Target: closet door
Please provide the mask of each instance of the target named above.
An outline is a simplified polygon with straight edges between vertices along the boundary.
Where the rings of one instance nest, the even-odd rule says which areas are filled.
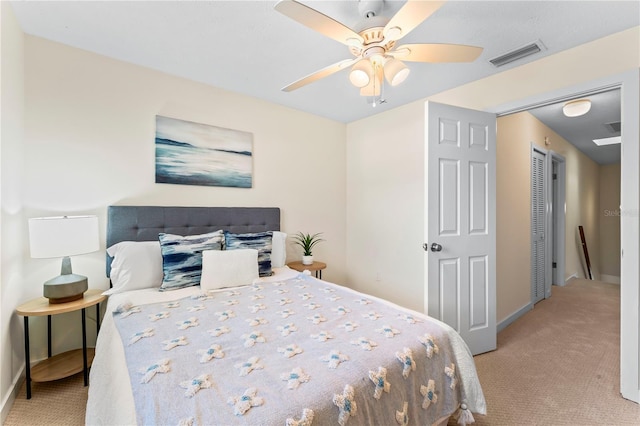
[[[545,244],[546,230],[546,154],[541,152],[534,148],[532,152],[531,177],[531,250],[532,255],[531,270],[532,294],[532,303],[536,303],[545,298],[546,258]]]

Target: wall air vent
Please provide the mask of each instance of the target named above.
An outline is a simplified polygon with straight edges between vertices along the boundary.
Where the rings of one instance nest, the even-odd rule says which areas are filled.
[[[532,43],[526,45],[502,55],[489,60],[495,67],[500,67],[523,58],[540,52],[545,49],[543,44],[539,40]]]
[[[621,122],[617,121],[619,122],[614,122],[606,123],[604,124],[607,129],[612,133],[617,133],[621,132]]]

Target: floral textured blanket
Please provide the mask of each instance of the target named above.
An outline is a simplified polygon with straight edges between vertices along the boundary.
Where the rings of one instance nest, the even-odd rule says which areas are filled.
[[[138,424],[247,424],[304,425],[433,424],[467,406],[472,412],[485,413],[485,403],[472,359],[465,344],[453,330],[438,321],[381,300],[301,274],[289,280],[197,294],[176,301],[136,306],[122,305],[112,314],[124,347],[135,403]]]

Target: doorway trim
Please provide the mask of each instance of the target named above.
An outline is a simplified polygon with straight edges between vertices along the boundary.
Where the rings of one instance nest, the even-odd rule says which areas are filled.
[[[551,245],[551,260],[556,264],[552,271],[551,285],[563,286],[566,284],[565,271],[565,255],[566,233],[565,223],[566,217],[566,165],[565,158],[561,155],[551,150],[549,157],[552,176],[550,184],[551,204],[551,228],[552,232]]]
[[[621,201],[621,266],[620,377],[620,391],[622,396],[640,404],[640,289],[638,285],[640,281],[640,213],[640,171],[637,166],[640,161],[640,124],[637,119],[640,114],[640,69],[634,68],[628,71],[539,94],[486,109],[500,116],[543,104],[553,99],[556,103],[560,100],[574,97],[578,94],[620,88],[622,103],[622,116]]]

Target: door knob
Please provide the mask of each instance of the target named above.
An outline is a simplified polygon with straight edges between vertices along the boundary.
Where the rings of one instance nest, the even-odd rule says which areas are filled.
[[[425,251],[430,250],[434,252],[438,252],[442,250],[443,247],[439,244],[435,243],[432,243],[430,247],[427,243],[423,243],[423,248]]]

